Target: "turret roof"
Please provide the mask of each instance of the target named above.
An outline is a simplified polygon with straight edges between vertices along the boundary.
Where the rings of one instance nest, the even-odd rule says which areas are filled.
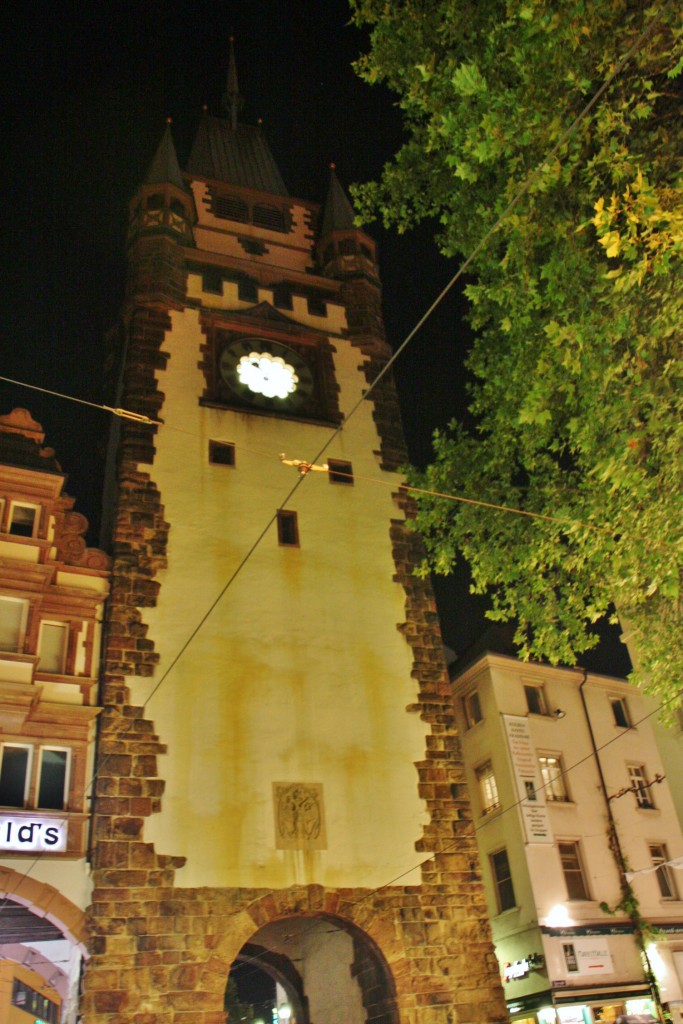
[[[346,230],[355,228],[355,212],[336,174],[334,165],[331,165],[331,176],[327,195],[324,205],[320,233],[321,237],[334,230]]]
[[[168,121],[162,138],[144,180],[144,184],[165,184],[170,183],[184,190],[185,186],[179,164],[171,132],[170,121]]]

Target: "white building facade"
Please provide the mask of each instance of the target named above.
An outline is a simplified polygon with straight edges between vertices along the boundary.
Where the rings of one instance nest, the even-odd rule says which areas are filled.
[[[658,1014],[657,995],[676,1021],[683,1020],[683,877],[683,836],[656,741],[650,704],[626,681],[570,669],[522,663],[515,658],[487,652],[457,674],[454,683],[455,702],[493,935],[511,1019],[536,1024],[594,1024],[618,1020],[619,1015]],[[634,931],[633,913],[618,909],[626,883],[630,885],[641,917],[657,931],[645,933],[644,945],[656,982],[653,992]]]

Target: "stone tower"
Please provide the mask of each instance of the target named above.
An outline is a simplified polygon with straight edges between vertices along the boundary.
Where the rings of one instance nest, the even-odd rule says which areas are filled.
[[[261,129],[239,122],[240,97],[232,57],[223,118],[204,114],[183,175],[168,127],[147,177],[131,204],[128,285],[120,335],[124,361],[119,404],[142,419],[123,421],[117,443],[113,559],[96,806],[91,962],[86,977],[84,1012],[88,1024],[223,1024],[226,983],[236,964],[273,979],[280,1016],[304,1024],[474,1023],[507,1019],[486,913],[435,607],[428,585],[411,575],[421,550],[406,524],[412,509],[396,469],[405,459],[397,400],[388,376],[364,399],[364,393],[389,355],[382,322],[375,242],[354,224],[352,208],[333,170],[324,207],[289,196]]]

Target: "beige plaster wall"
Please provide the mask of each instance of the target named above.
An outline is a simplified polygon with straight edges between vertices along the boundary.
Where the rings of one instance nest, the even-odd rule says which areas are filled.
[[[409,647],[394,626],[405,619],[402,588],[391,580],[395,570],[389,542],[389,520],[399,515],[391,497],[396,480],[380,470],[373,452],[379,445],[368,402],[325,455],[353,460],[354,486],[332,485],[324,474],[311,473],[285,507],[298,511],[301,549],[279,547],[274,525],[152,699],[147,710],[170,754],[159,761],[159,774],[167,782],[162,812],[149,820],[145,834],[159,852],[186,855],[189,863],[176,876],[180,886],[283,886],[314,882],[329,886],[380,885],[420,861],[413,844],[420,837],[426,811],[417,795],[415,762],[424,756],[424,726],[403,709],[416,698]],[[278,458],[283,451],[291,458],[312,459],[331,434],[331,428],[198,406],[204,382],[197,367],[202,339],[196,310],[172,313],[173,329],[163,346],[170,354],[166,370],[159,373],[159,389],[166,395],[153,472],[171,526],[167,569],[161,572],[158,606],[143,613],[162,660],[152,680],[129,680],[134,703],[144,702],[298,479]],[[309,851],[275,850],[272,782],[322,783],[328,849]],[[361,396],[360,352],[337,338],[335,361],[344,412]],[[236,444],[236,468],[209,465],[207,444],[213,439]]]

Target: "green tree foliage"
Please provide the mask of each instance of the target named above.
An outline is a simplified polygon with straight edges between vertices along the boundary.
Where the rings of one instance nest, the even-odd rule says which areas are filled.
[[[680,690],[683,678],[682,560],[683,308],[680,97],[682,20],[680,4],[658,5],[622,0],[351,0],[356,22],[370,29],[370,51],[358,61],[358,71],[368,82],[383,82],[398,94],[408,139],[378,181],[357,187],[354,197],[364,219],[378,215],[401,232],[426,217],[438,221],[440,250],[451,257],[468,255],[651,21],[655,26],[602,98],[558,150],[473,264],[475,281],[467,290],[476,337],[469,359],[473,431],[455,423],[435,435],[435,462],[413,481],[434,490],[514,507],[551,518],[537,519],[434,499],[420,499],[417,525],[426,543],[431,569],[447,574],[461,554],[471,565],[475,591],[492,593],[494,620],[517,619],[520,653],[569,664],[596,642],[589,626],[615,606],[628,623],[642,673],[665,699]]]

